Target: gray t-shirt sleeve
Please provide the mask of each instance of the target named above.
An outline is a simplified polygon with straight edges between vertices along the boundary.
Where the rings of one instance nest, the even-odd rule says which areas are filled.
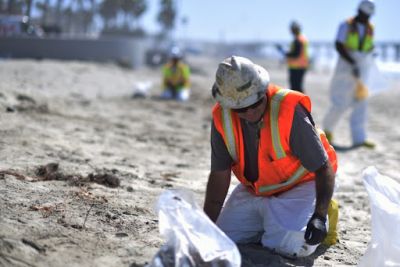
[[[299,103],[296,107],[294,115],[290,138],[290,146],[292,151],[295,156],[299,158],[303,166],[308,170],[312,172],[316,171],[325,164],[328,159],[327,154],[320,140],[319,135],[315,129],[314,122],[310,113],[302,106]]]
[[[347,22],[342,22],[339,26],[336,37],[336,40],[334,41],[344,44],[346,40],[348,30],[348,26]]]
[[[211,124],[211,171],[221,171],[225,170],[230,169],[233,162],[233,160],[230,155],[228,151],[222,136],[217,130],[214,124],[214,121],[212,121]]]

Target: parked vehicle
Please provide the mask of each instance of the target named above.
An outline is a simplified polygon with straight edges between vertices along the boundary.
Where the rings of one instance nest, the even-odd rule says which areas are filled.
[[[15,15],[0,15],[0,37],[23,36],[25,35],[37,37],[41,37],[44,35],[44,31],[38,26],[30,22],[29,16]]]

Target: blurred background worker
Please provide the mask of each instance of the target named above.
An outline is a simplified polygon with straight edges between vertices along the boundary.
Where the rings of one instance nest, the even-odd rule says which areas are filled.
[[[213,120],[211,128],[211,169],[207,186],[204,207],[205,213],[235,242],[244,244],[257,242],[284,255],[302,257],[312,254],[328,233],[325,225],[328,209],[333,192],[337,164],[335,152],[322,133],[317,132],[311,114],[311,101],[309,97],[301,93],[281,88],[269,82],[269,74],[265,69],[243,57],[231,56],[219,64],[212,92],[213,97],[219,102],[212,108]],[[241,183],[236,187],[223,207],[231,179],[232,171]]]
[[[189,99],[190,83],[190,70],[189,66],[182,61],[182,51],[177,47],[172,47],[170,54],[170,60],[162,67],[163,81],[163,92],[160,98],[167,99],[174,99],[180,101],[186,101]]]
[[[289,52],[284,51],[281,45],[277,45],[278,50],[286,57],[289,71],[289,77],[290,89],[295,90],[300,92],[304,92],[303,84],[304,76],[309,65],[308,42],[305,36],[301,32],[301,28],[300,24],[294,21],[290,24],[290,30],[294,38],[291,44]]]
[[[356,16],[351,18],[340,24],[336,39],[336,49],[340,56],[338,60],[333,78],[331,83],[330,94],[331,105],[324,119],[323,124],[324,129],[329,140],[332,141],[333,137],[332,133],[339,120],[343,114],[348,108],[352,108],[350,122],[353,146],[364,146],[370,148],[376,146],[372,142],[367,140],[366,133],[367,106],[366,95],[357,95],[357,89],[363,79],[367,79],[368,71],[368,67],[364,64],[366,57],[372,57],[372,53],[374,46],[373,39],[374,31],[373,26],[369,21],[375,10],[375,3],[371,0],[362,0],[358,6],[358,12]]]

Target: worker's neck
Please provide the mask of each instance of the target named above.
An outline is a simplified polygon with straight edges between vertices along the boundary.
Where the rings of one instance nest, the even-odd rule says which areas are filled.
[[[260,124],[262,124],[265,113],[267,111],[268,103],[268,98],[266,97],[264,97],[262,105],[262,113],[260,115],[259,119],[254,122],[255,123],[259,125]]]
[[[355,21],[362,24],[367,24],[369,20],[369,16],[367,16],[361,13],[360,13],[355,17]]]

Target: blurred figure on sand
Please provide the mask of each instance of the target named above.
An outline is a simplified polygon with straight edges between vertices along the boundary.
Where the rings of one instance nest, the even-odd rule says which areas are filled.
[[[363,81],[368,79],[368,67],[365,63],[368,57],[373,57],[372,53],[374,46],[373,38],[374,36],[374,30],[373,26],[370,22],[370,17],[375,13],[375,5],[373,0],[363,0],[358,4],[357,15],[348,19],[340,24],[336,38],[336,49],[339,54],[339,57],[331,84],[330,89],[330,95],[331,105],[323,121],[323,126],[329,140],[333,141],[333,131],[339,120],[348,108],[352,109],[350,120],[352,143],[354,147],[361,146],[369,148],[374,148],[375,144],[367,140],[366,131],[367,109],[367,88],[363,85]]]
[[[163,92],[161,96],[162,99],[174,99],[180,101],[186,101],[189,99],[190,89],[190,70],[189,66],[182,61],[182,51],[177,47],[172,47],[170,54],[170,60],[162,68],[163,81],[162,82],[163,88]]]
[[[294,20],[290,25],[290,30],[294,38],[290,46],[290,50],[285,52],[281,45],[277,45],[278,50],[282,53],[287,60],[288,69],[289,73],[289,77],[290,89],[295,90],[300,92],[304,92],[303,83],[305,74],[307,69],[309,65],[308,44],[307,38],[301,32],[301,27],[299,23]]]
[[[226,59],[219,64],[216,74],[216,80],[212,89],[212,95],[217,101],[212,111],[211,140],[211,167],[206,192],[204,211],[235,243],[251,243],[260,242],[264,246],[290,257],[303,257],[312,254],[320,243],[324,241],[327,235],[327,215],[333,204],[332,197],[337,166],[336,154],[333,148],[328,142],[324,134],[316,129],[311,114],[311,101],[309,97],[299,92],[282,88],[271,83],[268,72],[264,68],[243,57],[233,56]],[[241,183],[236,187],[223,207],[231,179],[231,170]],[[336,224],[329,219],[329,229],[333,231]]]

